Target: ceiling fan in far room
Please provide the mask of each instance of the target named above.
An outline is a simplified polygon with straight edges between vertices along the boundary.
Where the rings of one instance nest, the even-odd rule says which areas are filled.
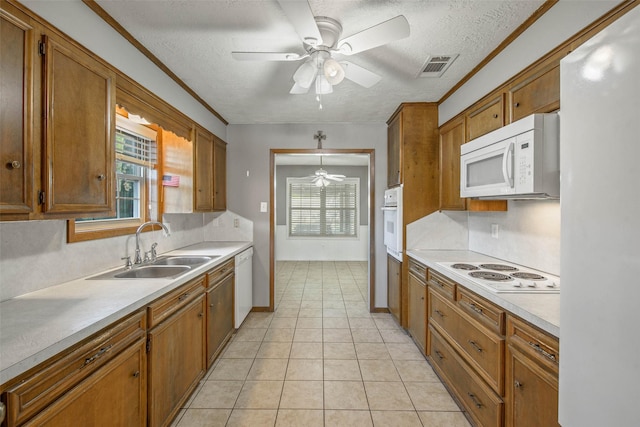
[[[381,76],[349,61],[337,60],[333,58],[334,54],[350,56],[409,36],[410,30],[408,22],[404,16],[400,15],[342,39],[342,26],[338,21],[330,17],[314,16],[308,1],[300,0],[277,0],[302,40],[305,54],[290,52],[232,52],[232,56],[238,60],[277,61],[304,61],[293,74],[294,84],[290,91],[291,94],[306,94],[315,81],[315,93],[321,95],[333,92],[333,86],[338,84],[346,78],[366,88],[372,87],[381,80]]]
[[[312,179],[313,184],[318,187],[325,187],[329,185],[332,181],[339,182],[343,181],[346,177],[345,175],[337,174],[330,174],[325,170],[323,168],[322,156],[320,156],[320,169],[316,170],[314,174],[306,177]]]

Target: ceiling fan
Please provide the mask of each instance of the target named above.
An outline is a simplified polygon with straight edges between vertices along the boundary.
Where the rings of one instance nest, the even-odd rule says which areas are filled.
[[[346,176],[339,174],[330,174],[322,168],[322,156],[320,156],[320,169],[316,170],[313,175],[308,176],[317,187],[325,187],[329,185],[331,181],[340,182],[344,180]]]
[[[349,61],[337,60],[333,58],[333,54],[353,55],[409,36],[410,30],[408,22],[404,16],[400,15],[342,39],[342,26],[336,19],[322,16],[314,16],[307,0],[277,0],[302,40],[305,54],[290,52],[232,52],[232,56],[238,60],[283,61],[298,61],[305,60],[298,68],[293,75],[294,84],[290,91],[291,94],[306,94],[315,81],[315,92],[319,95],[331,93],[334,87],[346,78],[366,88],[372,87],[381,80],[381,76]]]

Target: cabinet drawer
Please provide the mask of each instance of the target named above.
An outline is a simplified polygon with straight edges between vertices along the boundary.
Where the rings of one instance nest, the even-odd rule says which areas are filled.
[[[504,113],[503,95],[501,93],[499,96],[471,112],[467,116],[467,137],[466,141],[470,141],[498,128],[502,127],[504,123],[503,119]]]
[[[234,271],[234,265],[235,267],[234,258],[230,259],[230,260],[207,273],[208,280],[207,283],[208,288],[210,288],[218,283],[226,276],[230,274]]]
[[[456,290],[456,297],[457,305],[466,313],[470,315],[473,319],[478,321],[491,330],[501,335],[504,335],[505,321],[505,311],[492,303],[479,297],[470,291],[459,286]]]
[[[86,342],[58,358],[52,359],[48,366],[35,368],[35,373],[22,379],[17,385],[7,391],[6,395],[7,407],[7,425],[15,425],[20,424],[40,411],[90,375],[126,348],[146,335],[146,322],[145,313],[141,311],[95,335]]]
[[[507,339],[509,344],[519,349],[541,365],[557,375],[559,370],[559,342],[557,338],[553,337],[514,317],[508,315],[507,322]]]
[[[148,308],[149,329],[153,327],[184,306],[194,298],[204,292],[205,288],[205,277],[204,275],[176,289],[165,296],[154,302]]]
[[[490,331],[468,317],[460,313],[457,308],[437,295],[432,293],[430,303],[434,313],[431,319],[451,341],[451,343],[478,372],[481,377],[501,396],[504,391],[504,374],[503,370],[504,362],[504,339]]]
[[[432,270],[428,270],[427,277],[430,288],[435,289],[450,299],[454,301],[456,284],[452,281],[444,276]]]
[[[431,346],[430,359],[435,370],[441,375],[477,425],[487,427],[492,426],[501,427],[503,420],[503,401],[475,373],[436,330],[430,326],[429,330]]]
[[[417,278],[424,284],[426,284],[427,278],[427,267],[422,264],[410,258],[409,259],[409,272],[413,274]]]

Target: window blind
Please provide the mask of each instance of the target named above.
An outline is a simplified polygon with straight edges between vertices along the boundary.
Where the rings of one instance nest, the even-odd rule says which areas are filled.
[[[290,236],[309,237],[356,237],[359,225],[358,203],[359,199],[359,178],[348,178],[341,182],[332,183],[326,187],[318,187],[308,180],[288,178],[288,228]]]
[[[123,129],[116,128],[116,159],[145,166],[155,165],[157,161],[157,153],[156,144],[154,140],[144,137]]]

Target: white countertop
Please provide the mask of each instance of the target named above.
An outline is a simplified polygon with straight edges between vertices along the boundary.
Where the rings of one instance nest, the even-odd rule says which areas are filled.
[[[443,262],[490,262],[503,261],[476,252],[461,250],[408,250],[407,255],[422,263],[428,267],[448,277],[470,290],[554,336],[560,338],[560,294],[501,293],[495,293],[461,276],[452,277],[451,273],[436,263]]]
[[[176,279],[131,279],[95,280],[78,279],[17,297],[0,303],[0,385],[5,383],[42,362],[150,303],[165,294],[252,246],[252,242],[203,242],[166,253],[161,255],[219,255],[216,259],[192,269],[186,274]],[[101,272],[88,276],[93,277]]]

